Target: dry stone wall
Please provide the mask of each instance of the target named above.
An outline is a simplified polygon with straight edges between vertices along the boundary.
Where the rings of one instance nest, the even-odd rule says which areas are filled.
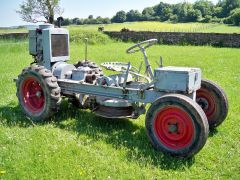
[[[158,40],[160,44],[181,45],[209,45],[223,47],[232,47],[239,48],[240,46],[240,34],[233,34],[211,33],[194,33],[172,32],[135,32],[136,31],[123,32],[105,31],[103,32],[112,38],[119,39],[120,39],[124,41],[130,41],[137,42],[155,38],[158,39]],[[0,39],[21,39],[26,38],[28,37],[28,33],[10,33],[8,34],[0,34]]]
[[[105,31],[104,33],[108,35],[112,38],[120,39],[124,41],[130,41],[137,42],[155,38],[158,39],[159,43],[162,44],[166,44],[193,45],[209,45],[223,47],[236,47],[236,48],[240,47],[240,34],[231,34],[209,33],[191,33],[169,32],[137,32],[133,31],[127,32],[115,32]]]

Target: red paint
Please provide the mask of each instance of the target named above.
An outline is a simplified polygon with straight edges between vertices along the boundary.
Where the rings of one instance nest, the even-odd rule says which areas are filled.
[[[191,117],[183,110],[178,107],[172,106],[168,107],[160,110],[157,114],[154,124],[154,128],[156,135],[158,139],[162,144],[168,148],[175,150],[179,150],[185,148],[190,145],[193,139],[195,130]],[[170,132],[171,128],[170,128],[172,125],[178,128],[176,130],[175,132]]]
[[[216,112],[216,104],[214,98],[208,91],[208,90],[201,88],[201,89],[197,91],[197,96],[196,98],[198,102],[198,99],[204,99],[208,104],[209,105],[205,108],[203,108],[204,111],[208,119],[211,119],[214,115]]]
[[[44,107],[45,99],[45,97],[41,86],[38,80],[34,77],[29,77],[25,79],[22,85],[22,93],[24,105],[25,109],[32,113],[38,113],[42,111]]]

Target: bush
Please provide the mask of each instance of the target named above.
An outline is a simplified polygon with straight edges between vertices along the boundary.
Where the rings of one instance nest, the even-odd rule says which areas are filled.
[[[170,17],[170,21],[174,23],[177,23],[178,21],[178,16],[176,15],[171,15]]]
[[[213,17],[211,21],[213,23],[222,23],[223,20],[219,18],[215,17]]]
[[[115,16],[112,18],[112,22],[117,23],[121,23],[125,22],[127,17],[126,18],[126,14],[125,11],[121,11],[117,12]]]
[[[200,22],[207,23],[208,23],[212,21],[212,16],[208,15],[204,16],[206,17]]]
[[[72,29],[71,31],[70,29],[70,41],[72,42],[83,43],[85,42],[85,38],[86,38],[90,39],[88,40],[89,44],[106,44],[112,41],[108,36],[100,32],[90,31],[84,31],[76,29]]]
[[[239,26],[240,24],[240,8],[238,8],[236,9],[232,11],[231,10],[230,17],[229,18],[232,23],[237,26]]]
[[[225,24],[233,24],[232,19],[229,17],[225,18],[223,20],[224,25]]]

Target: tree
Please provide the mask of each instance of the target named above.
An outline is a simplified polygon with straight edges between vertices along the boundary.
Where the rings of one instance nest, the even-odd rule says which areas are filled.
[[[162,21],[166,21],[169,20],[172,15],[172,7],[171,5],[166,3],[160,2],[159,4],[153,7],[153,8],[155,12],[156,19],[158,19]]]
[[[93,19],[94,18],[93,15],[89,15],[88,18],[89,19]]]
[[[178,17],[178,21],[181,22],[194,22],[199,21],[202,17],[201,11],[196,9],[196,10],[194,9],[192,4],[185,2],[183,3],[181,3],[174,5],[173,10],[173,14],[176,14]]]
[[[208,15],[207,14],[201,22],[206,23],[207,23],[211,22],[212,18],[212,16]]]
[[[63,26],[67,26],[73,23],[71,19],[67,18],[66,17],[62,23]]]
[[[117,23],[122,23],[126,21],[126,15],[125,11],[121,11],[117,12],[115,16],[112,18],[112,22]]]
[[[193,9],[192,4],[185,2],[184,3],[180,3],[175,5],[174,8],[173,13],[177,15],[178,16],[178,20],[181,22],[188,22],[188,17],[189,19],[188,15],[189,11]]]
[[[195,22],[199,21],[202,17],[201,11],[199,10],[189,9],[187,15],[186,21],[189,22]]]
[[[142,15],[141,14],[138,10],[130,10],[126,15],[126,21],[131,22],[137,21],[141,20]]]
[[[76,24],[77,25],[83,25],[84,20],[82,19],[77,19]]]
[[[147,7],[149,8],[145,8],[142,12],[142,19],[147,21],[152,20],[154,20],[154,14],[155,12],[153,8],[151,7]]]
[[[96,19],[96,24],[103,24],[103,18],[100,16],[99,15]]]
[[[223,12],[223,8],[218,6],[219,7],[214,7],[212,16],[214,16],[218,18],[223,18],[224,17],[222,13]]]
[[[199,0],[195,2],[193,6],[194,9],[197,10],[201,11],[202,16],[204,17],[208,15],[212,15],[213,13],[214,4],[210,1],[206,0]]]
[[[31,22],[35,23],[37,22],[41,22],[45,21],[43,20],[44,18],[46,22],[53,24],[54,22],[54,18],[56,14],[60,15],[63,13],[63,9],[60,8],[59,4],[60,0],[24,0],[20,5],[20,9],[15,12],[19,13],[22,19],[27,22]]]
[[[172,15],[172,9],[169,7],[167,7],[163,9],[163,12],[161,16],[160,17],[161,21],[165,21],[169,20]]]
[[[80,19],[76,17],[77,18],[73,18],[72,21],[73,24],[77,24],[80,20]]]
[[[103,18],[103,24],[111,24],[111,20],[108,18]]]
[[[160,2],[159,4],[153,7],[153,8],[155,12],[155,16],[159,16],[163,15],[164,10],[165,8],[169,8],[170,6],[170,5],[166,3]]]
[[[240,8],[240,0],[222,0],[224,1],[219,1],[219,4],[218,2],[217,6],[222,7],[222,17],[226,17],[229,16],[231,11],[237,8]]]
[[[239,26],[240,24],[240,8],[239,8],[232,10],[230,14],[229,18],[234,25]]]

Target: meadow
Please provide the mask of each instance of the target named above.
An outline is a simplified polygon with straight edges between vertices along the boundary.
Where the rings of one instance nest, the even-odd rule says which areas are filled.
[[[105,27],[103,28],[107,31],[119,31],[124,28],[135,31],[146,31],[167,32],[193,32],[214,33],[240,33],[240,29],[238,26],[234,26],[215,23],[217,24],[211,23],[178,23],[176,24],[168,22],[127,22],[125,23],[116,23],[103,25],[76,25],[68,26],[67,28],[73,31],[75,30],[78,31],[80,30],[85,31],[92,31],[96,32],[100,26]],[[8,33],[27,32],[27,29],[23,29],[19,28],[21,29],[0,29],[0,34]]]
[[[238,26],[234,26],[215,23],[217,24],[209,23],[179,23],[159,22],[127,22],[125,23],[119,23],[104,25],[87,25],[75,26],[71,26],[67,27],[71,30],[74,29],[90,30],[94,31],[98,29],[99,26],[103,26],[105,31],[119,31],[124,28],[135,31],[145,31],[166,32],[193,32],[214,33],[240,33],[240,29]]]
[[[189,159],[175,158],[166,155],[153,149],[147,137],[145,129],[145,115],[133,121],[127,119],[119,120],[113,119],[109,120],[98,117],[89,111],[76,109],[64,100],[61,105],[60,111],[48,122],[37,124],[26,118],[21,111],[16,98],[16,88],[12,78],[17,77],[21,70],[32,62],[32,58],[28,53],[28,41],[4,41],[0,40],[0,179],[240,179],[240,145],[239,141],[240,137],[239,129],[240,125],[240,78],[239,59],[240,53],[239,49],[229,48],[218,48],[207,46],[175,46],[157,45],[147,50],[152,65],[155,69],[160,56],[164,57],[164,65],[199,67],[203,70],[203,76],[216,82],[224,88],[228,96],[230,109],[228,117],[220,127],[210,132],[208,141],[202,150],[195,156]],[[98,33],[90,35],[89,58],[98,64],[105,61],[120,61],[127,62],[131,61],[133,65],[138,66],[143,59],[142,54],[126,55],[125,50],[133,44],[113,41],[102,35]],[[78,41],[71,40],[71,63],[84,59],[84,46],[80,35]]]
[[[0,34],[13,33],[26,33],[28,30],[25,28],[0,28]]]

